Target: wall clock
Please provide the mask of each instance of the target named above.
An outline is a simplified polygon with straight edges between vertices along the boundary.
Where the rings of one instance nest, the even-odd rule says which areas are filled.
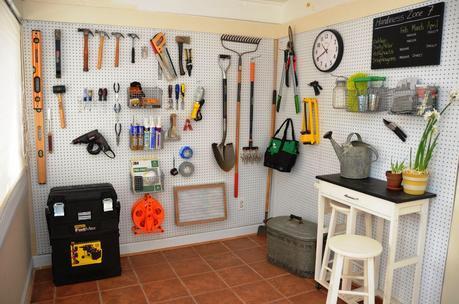
[[[330,72],[336,69],[339,65],[342,59],[344,48],[343,40],[340,34],[335,30],[330,29],[326,29],[319,33],[314,42],[312,51],[313,61],[317,69],[323,72]]]

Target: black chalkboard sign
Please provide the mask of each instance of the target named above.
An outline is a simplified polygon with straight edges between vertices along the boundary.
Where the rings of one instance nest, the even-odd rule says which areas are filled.
[[[439,3],[373,19],[372,61],[371,66],[372,69],[377,69],[431,65],[440,65],[440,60],[444,7],[444,1]]]

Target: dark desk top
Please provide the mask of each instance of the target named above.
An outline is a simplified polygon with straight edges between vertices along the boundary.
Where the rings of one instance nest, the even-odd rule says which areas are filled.
[[[397,204],[407,202],[431,198],[436,197],[436,194],[431,193],[427,192],[422,195],[415,196],[407,194],[402,191],[391,191],[386,189],[386,181],[381,180],[373,178],[359,179],[349,179],[341,177],[339,174],[331,174],[329,175],[324,175],[316,176],[317,179],[324,181],[369,195],[377,197]]]

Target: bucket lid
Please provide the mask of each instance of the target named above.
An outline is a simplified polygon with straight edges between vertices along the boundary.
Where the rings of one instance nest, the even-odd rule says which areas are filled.
[[[284,234],[289,235],[297,239],[307,241],[312,240],[316,240],[317,236],[317,224],[304,220],[299,221],[298,219],[292,218],[289,216],[279,216],[270,219],[267,223],[268,228],[275,230]]]

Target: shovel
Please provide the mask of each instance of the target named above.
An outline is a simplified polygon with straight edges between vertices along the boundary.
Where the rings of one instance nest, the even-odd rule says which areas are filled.
[[[227,72],[229,68],[231,59],[230,55],[219,55],[219,65],[222,71],[223,81],[223,136],[222,140],[219,145],[218,143],[212,143],[212,149],[216,160],[221,169],[227,172],[233,168],[235,161],[235,153],[234,148],[232,143],[226,144],[225,145],[227,133]]]

